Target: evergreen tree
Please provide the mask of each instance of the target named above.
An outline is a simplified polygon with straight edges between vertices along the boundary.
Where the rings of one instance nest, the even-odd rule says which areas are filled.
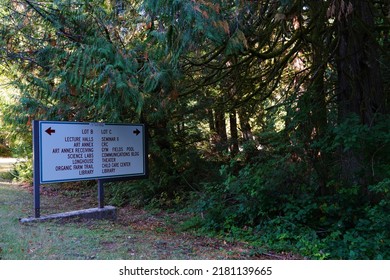
[[[130,191],[142,192],[147,201],[159,201],[166,204],[193,191],[203,194],[199,208],[207,214],[206,226],[231,233],[242,227],[262,231],[265,224],[264,237],[273,229],[292,242],[304,235],[308,244],[320,240],[322,245],[337,244],[346,250],[339,254],[345,257],[347,250],[358,250],[347,240],[352,236],[365,239],[378,233],[388,239],[378,225],[389,225],[382,211],[388,207],[389,149],[389,10],[389,1],[332,0],[209,1],[163,0],[58,1],[4,0],[0,7],[0,71],[10,79],[20,92],[17,105],[3,110],[4,122],[16,132],[24,132],[24,142],[28,142],[31,119],[42,119],[114,122],[145,122],[149,125],[151,178],[145,183],[124,189],[123,196],[128,197]],[[368,250],[367,257],[376,253]]]

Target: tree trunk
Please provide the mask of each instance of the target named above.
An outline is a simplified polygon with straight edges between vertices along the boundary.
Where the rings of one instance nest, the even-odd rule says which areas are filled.
[[[251,140],[253,140],[253,136],[250,124],[249,123],[249,118],[246,108],[241,108],[239,111],[239,116],[240,128],[242,135],[243,141],[245,142]]]
[[[375,122],[376,115],[387,111],[385,98],[378,59],[379,57],[378,45],[375,39],[374,19],[373,14],[372,7],[369,1],[353,0],[348,1],[337,1],[336,14],[338,37],[337,61],[338,83],[338,106],[339,112],[338,116],[340,124],[353,114],[359,116],[361,124],[372,126]],[[362,166],[364,166],[362,155],[359,151],[350,150],[346,152],[341,152],[342,178],[347,182],[354,184],[365,184],[365,179],[358,175]]]
[[[228,141],[226,128],[226,124],[225,115],[223,111],[219,109],[216,109],[215,114],[215,124],[216,132],[214,141],[217,152],[222,155],[225,152],[227,152],[228,146]]]
[[[214,116],[213,111],[212,109],[206,109],[206,113],[208,118],[209,127],[210,131],[216,131]]]
[[[238,153],[239,152],[238,137],[237,122],[237,118],[236,111],[234,110],[229,114],[230,126],[230,132],[231,136],[230,145],[230,149],[231,157],[235,157]]]
[[[317,4],[317,1],[311,1],[311,17],[315,20],[312,35],[313,42],[311,45],[312,55],[311,78],[308,90],[311,111],[309,123],[311,124],[310,135],[308,135],[312,141],[317,141],[324,138],[327,128],[327,113],[326,94],[325,75],[327,63],[327,58],[328,48],[324,44],[326,38],[324,38],[324,30],[326,30],[325,21],[317,19],[325,18],[326,6]],[[329,155],[320,148],[315,148],[311,147],[311,160],[318,177],[319,188],[318,190],[320,195],[326,195],[327,191],[327,185],[329,174]]]
[[[170,139],[170,134],[168,126],[168,123],[166,119],[162,119],[153,125],[153,128],[154,134],[151,140],[153,141],[156,146],[155,152],[151,152],[151,161],[156,169],[156,173],[166,174],[171,177],[174,173],[175,167],[172,151],[172,145]]]
[[[357,114],[360,118],[362,124],[366,124],[370,126],[374,123],[376,114],[386,112],[386,103],[381,76],[380,67],[378,60],[379,56],[379,49],[375,37],[374,20],[372,10],[369,1],[351,0],[352,8],[347,11],[338,22],[338,54],[337,61],[338,83],[339,120],[342,121],[352,114]],[[343,9],[340,5],[339,9]]]

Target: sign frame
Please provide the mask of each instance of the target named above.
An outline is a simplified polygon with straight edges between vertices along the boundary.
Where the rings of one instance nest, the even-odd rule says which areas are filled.
[[[34,187],[33,191],[34,201],[34,214],[36,218],[40,218],[40,184],[47,184],[63,182],[89,180],[98,180],[98,202],[99,208],[104,208],[104,190],[103,185],[105,182],[118,181],[122,181],[148,178],[149,174],[148,153],[148,139],[147,126],[143,124],[113,123],[91,122],[81,122],[55,121],[33,120],[33,127],[32,131],[33,141],[33,183]],[[127,128],[134,127],[138,127],[133,133],[142,137],[141,144],[142,151],[139,151],[143,167],[142,168],[142,172],[122,174],[115,174],[115,173],[102,176],[94,176],[67,178],[60,178],[53,180],[42,180],[43,174],[43,158],[48,157],[42,154],[44,149],[42,133],[46,133],[50,136],[57,131],[53,127],[64,126],[68,125],[75,125],[92,126],[98,129],[104,127],[117,127],[122,126]],[[44,123],[50,125],[49,128],[44,131],[43,127]],[[103,153],[101,157],[99,162],[103,162]],[[92,142],[94,141],[94,137],[92,137]]]

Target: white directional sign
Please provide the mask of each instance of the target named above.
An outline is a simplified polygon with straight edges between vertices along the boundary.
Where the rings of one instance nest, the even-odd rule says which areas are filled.
[[[108,178],[146,176],[147,168],[147,159],[145,143],[145,129],[144,125],[138,124],[113,124],[40,121],[38,136],[40,171],[40,182],[45,183]]]

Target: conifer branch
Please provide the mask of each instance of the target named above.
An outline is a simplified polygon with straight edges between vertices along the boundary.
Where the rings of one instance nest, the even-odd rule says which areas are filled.
[[[81,42],[79,35],[78,37],[68,33],[63,26],[57,27],[57,22],[53,20],[50,16],[46,15],[45,14],[46,11],[41,11],[41,9],[37,8],[32,2],[28,0],[24,0],[33,10],[37,12],[38,15],[46,21],[50,23],[57,31],[57,33],[64,36],[74,42],[79,43]]]

